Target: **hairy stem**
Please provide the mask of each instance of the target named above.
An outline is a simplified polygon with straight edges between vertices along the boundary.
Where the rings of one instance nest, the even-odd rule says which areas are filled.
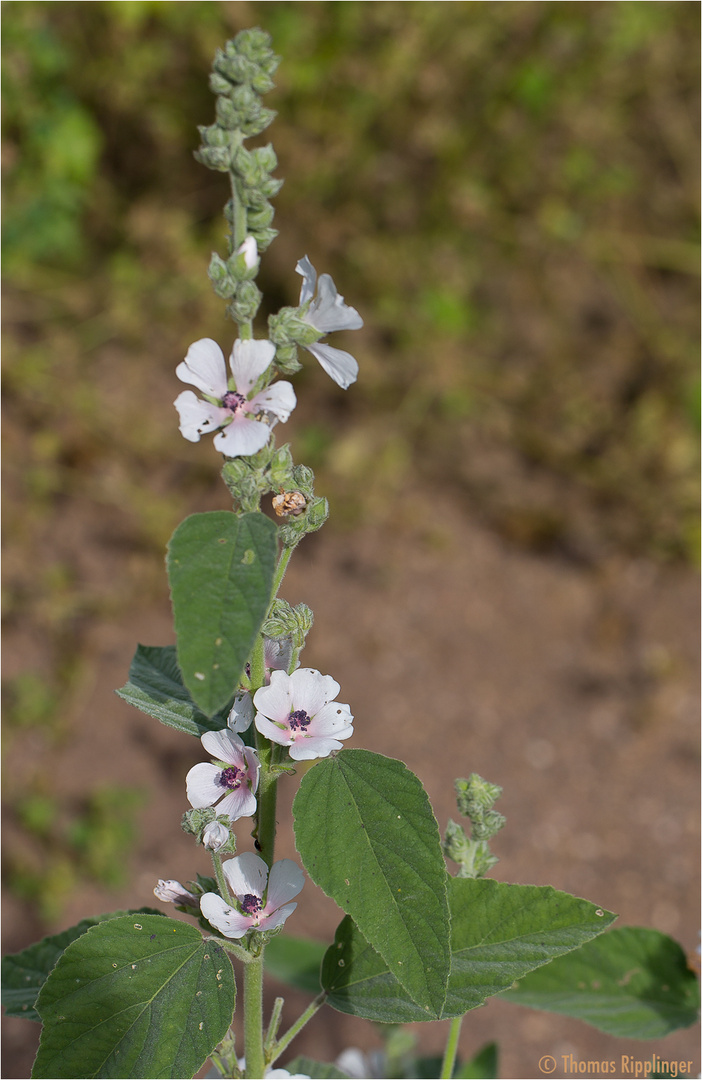
[[[248,1080],[260,1080],[264,1075],[263,1031],[263,953],[245,966],[244,971],[244,1025],[246,1068],[245,1075]]]

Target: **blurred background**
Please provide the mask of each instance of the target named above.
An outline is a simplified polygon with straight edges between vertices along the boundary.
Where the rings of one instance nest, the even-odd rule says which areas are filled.
[[[365,329],[332,342],[353,352],[362,367],[358,383],[344,393],[308,358],[295,382],[299,406],[277,440],[290,439],[296,461],[312,465],[333,513],[326,529],[303,542],[282,592],[316,610],[305,663],[333,673],[358,720],[353,744],[405,759],[424,781],[442,828],[454,809],[452,779],[476,771],[505,787],[495,877],[561,887],[677,937],[690,953],[698,945],[697,790],[699,325],[698,166],[699,6],[688,2],[146,2],[26,2],[3,5],[5,574],[4,951],[13,950],[98,911],[151,903],[156,878],[189,878],[208,864],[179,830],[186,769],[203,756],[197,744],[132,711],[111,692],[125,680],[135,645],[172,641],[163,554],[170,534],[186,513],[229,506],[212,443],[187,444],[177,432],[175,367],[193,340],[209,335],[229,351],[234,331],[205,274],[211,251],[225,252],[226,177],[196,164],[197,126],[214,120],[207,78],[215,49],[245,26],[265,27],[283,60],[267,102],[279,115],[260,142],[273,141],[285,185],[275,201],[279,237],[262,258],[259,336],[265,336],[265,315],[299,297],[295,262],[306,253],[365,317]],[[627,1047],[582,1025],[492,1001],[464,1022],[463,1057],[498,1037],[503,1077],[532,1075],[542,1053],[611,1058]],[[327,1010],[309,1027],[301,1048],[329,1061],[347,1045],[380,1046],[378,1031]],[[309,884],[290,932],[331,937],[339,912]],[[28,1076],[37,1034],[34,1024],[7,1022],[5,1077]],[[629,1053],[694,1058],[697,1042],[685,1031]],[[281,854],[294,855],[289,820],[293,781],[281,801]],[[415,1031],[426,1052],[441,1052],[442,1024]]]

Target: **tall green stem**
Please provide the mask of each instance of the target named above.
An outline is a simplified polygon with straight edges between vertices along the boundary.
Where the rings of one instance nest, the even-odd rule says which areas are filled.
[[[240,193],[238,181],[235,172],[230,172],[233,214],[232,215],[231,244],[232,254],[240,247],[246,239],[247,233],[247,211]],[[252,338],[253,333],[251,320],[238,321],[239,336],[242,340]]]
[[[244,966],[244,1029],[246,1066],[245,1075],[248,1080],[260,1080],[264,1075],[263,1030],[263,954]]]
[[[459,1016],[451,1020],[448,1037],[444,1054],[440,1075],[440,1080],[448,1080],[452,1077],[456,1059],[461,1028],[463,1017]]]
[[[314,1000],[291,1027],[276,1043],[272,1050],[269,1065],[272,1065],[306,1024],[325,1003],[327,996],[327,992],[323,991]]]

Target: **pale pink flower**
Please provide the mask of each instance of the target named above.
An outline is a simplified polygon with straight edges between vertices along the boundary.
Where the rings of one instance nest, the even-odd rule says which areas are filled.
[[[270,366],[275,354],[275,346],[268,340],[236,340],[230,359],[232,379],[228,381],[224,356],[218,344],[208,337],[191,344],[185,359],[176,369],[176,376],[183,381],[195,385],[208,400],[201,400],[190,390],[182,392],[174,403],[179,413],[181,434],[190,441],[199,441],[201,435],[221,429],[214,439],[215,448],[228,457],[249,456],[259,451],[269,440],[272,427],[277,421],[286,422],[297,402],[292,385],[284,381],[274,382],[250,398],[248,396],[257,381]]]
[[[200,808],[217,805],[218,814],[227,815],[232,822],[244,817],[251,817],[256,811],[257,802],[254,794],[258,785],[260,765],[255,750],[245,745],[239,736],[228,729],[215,732],[207,732],[201,736],[202,746],[216,759],[216,763],[199,763],[189,770],[186,779],[187,798],[193,807]]]
[[[301,316],[302,320],[312,326],[323,335],[337,330],[362,328],[363,321],[357,310],[345,304],[344,299],[338,292],[330,275],[322,274],[317,282],[317,274],[308,257],[304,256],[296,265],[296,272],[303,277],[299,302],[301,306],[310,302],[306,313]],[[345,389],[356,380],[358,373],[358,363],[350,353],[321,343],[317,342],[304,346],[315,357],[326,372],[338,385]],[[313,298],[317,286],[317,296]]]
[[[291,860],[285,859],[275,862],[269,873],[267,865],[258,855],[248,852],[226,861],[222,865],[229,889],[236,902],[234,906],[230,906],[217,893],[205,893],[200,900],[201,911],[205,918],[227,938],[241,938],[250,928],[262,931],[272,929],[283,924],[296,907],[297,903],[289,903],[301,890],[304,884],[304,875],[299,866]]]
[[[340,691],[340,685],[330,676],[326,676],[313,669],[301,668],[289,675],[283,671],[272,671],[270,684],[257,690],[253,698],[256,709],[255,726],[266,738],[289,748],[290,757],[294,760],[306,760],[326,757],[333,751],[343,748],[340,741],[353,734],[352,717],[348,705],[338,703],[334,700]]]

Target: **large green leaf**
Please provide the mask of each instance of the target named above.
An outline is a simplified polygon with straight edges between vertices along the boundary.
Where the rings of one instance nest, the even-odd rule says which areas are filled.
[[[167,562],[177,639],[177,654],[184,681],[194,701],[210,717],[228,702],[236,688],[269,606],[277,552],[277,531],[274,523],[260,513],[235,514],[230,512],[216,511],[189,516],[176,529],[169,544]]]
[[[227,708],[217,713],[210,719],[197,707],[185,685],[177,662],[175,646],[153,647],[138,645],[130,667],[128,682],[116,693],[130,704],[165,724],[178,730],[199,737],[208,730],[219,730],[227,726]]]
[[[449,938],[450,933],[445,870],[437,824],[421,782],[402,762],[363,750],[346,750],[317,764],[303,778],[293,807],[297,848],[310,877],[352,917],[366,939],[382,957],[408,995],[419,1005],[425,1019],[438,1016],[442,1011],[450,965]]]
[[[462,1015],[512,984],[516,978],[566,952],[577,948],[611,924],[615,916],[585,901],[547,887],[512,885],[488,879],[449,878],[449,895],[452,923],[452,965],[445,1005],[438,1019]],[[338,926],[334,945],[327,951],[322,968],[322,984],[329,994],[328,1003],[340,1011],[389,1024],[434,1019],[421,1010],[402,987],[384,959],[371,947],[349,917]]]
[[[66,948],[41,990],[36,1007],[45,1026],[31,1077],[59,1080],[81,1077],[140,1078],[181,1078],[194,1076],[226,1033],[232,1018],[235,1000],[234,974],[228,955],[212,941],[204,941],[199,930],[185,923],[152,914],[108,920],[91,928]]]
[[[696,1021],[701,1000],[697,976],[688,968],[684,952],[675,940],[653,929],[625,927],[614,930],[519,980],[503,997],[518,1004],[577,1018],[611,1035],[630,1038],[658,1038]]]
[[[68,945],[100,922],[129,915],[148,914],[161,915],[158,909],[144,908],[114,912],[91,918],[87,918],[72,927],[34,943],[18,953],[5,955],[2,960],[2,1003],[8,1015],[36,1021],[41,1020],[34,1007],[39,992],[49,974]]]

